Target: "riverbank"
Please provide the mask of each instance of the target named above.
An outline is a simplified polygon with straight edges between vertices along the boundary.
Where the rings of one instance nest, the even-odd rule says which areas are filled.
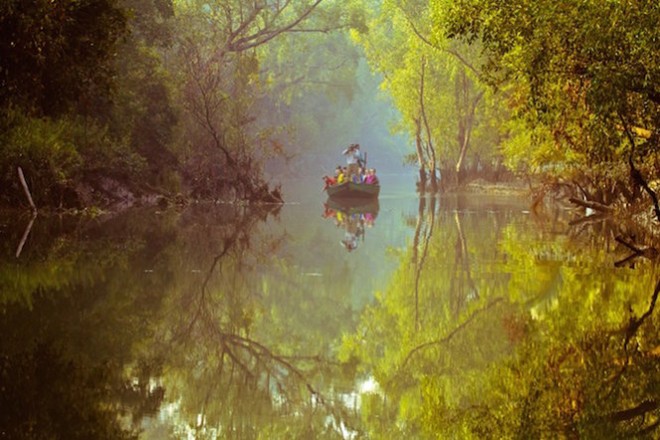
[[[474,193],[494,195],[528,197],[531,203],[532,191],[527,182],[520,180],[501,182],[490,182],[483,179],[477,179],[460,188],[455,191],[457,193]]]

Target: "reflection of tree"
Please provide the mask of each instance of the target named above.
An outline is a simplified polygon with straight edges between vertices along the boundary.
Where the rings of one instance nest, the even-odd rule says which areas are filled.
[[[365,371],[372,373],[382,388],[382,394],[373,397],[366,429],[369,434],[416,437],[476,438],[656,438],[660,419],[659,325],[655,307],[660,288],[655,267],[612,271],[612,260],[596,241],[594,247],[565,240],[565,236],[542,227],[535,231],[506,213],[492,212],[487,216],[455,214],[440,210],[421,274],[406,262],[419,253],[415,239],[408,255],[402,255],[402,264],[388,289],[363,315],[355,335],[344,342],[346,352],[359,358]],[[453,296],[458,282],[479,295],[457,307]],[[420,286],[416,301],[409,297],[414,286]],[[380,416],[390,424],[369,423]],[[464,259],[468,254],[468,243],[479,243],[469,249],[469,264]],[[656,285],[649,303],[649,285]],[[444,246],[454,241],[458,246]],[[454,260],[454,267],[444,263]]]
[[[478,292],[471,274],[467,241],[461,224],[461,220],[458,212],[454,212],[454,216],[457,232],[457,237],[455,247],[455,264],[452,276],[450,291],[453,303],[452,308],[455,317],[458,317],[466,305],[467,301],[478,298]]]
[[[425,218],[426,198],[420,196],[419,201],[418,213],[413,242],[412,252],[413,254],[412,259],[415,270],[415,280],[414,284],[415,300],[415,325],[418,330],[420,325],[419,318],[419,292],[421,275],[425,262],[427,256],[429,243],[432,235],[435,221],[435,209],[436,197],[430,197],[430,206],[428,212],[428,219]]]
[[[25,438],[28,423],[33,432],[62,432],[61,438],[75,438],[74,427],[88,438],[115,438],[130,437],[145,417],[158,424],[153,415],[164,400],[164,410],[179,402],[177,415],[162,428],[178,438],[193,430],[199,439],[211,434],[211,427],[225,429],[221,437],[337,437],[341,428],[356,432],[353,366],[332,363],[333,341],[353,322],[347,279],[333,273],[331,282],[304,276],[281,249],[290,238],[272,230],[277,222],[266,223],[267,210],[238,205],[189,207],[182,212],[145,210],[87,222],[78,219],[53,238],[54,227],[46,218],[37,220],[17,263],[13,254],[25,227],[21,223],[3,249],[9,258],[0,267],[2,318],[0,322],[0,385],[8,392],[0,394],[0,431],[16,433],[15,438]],[[56,418],[60,408],[68,411],[61,424]]]
[[[20,439],[58,438],[77,439],[121,439],[136,438],[136,433],[126,430],[119,421],[118,415],[122,408],[117,399],[118,387],[116,373],[109,364],[77,362],[70,359],[52,345],[40,344],[29,349],[10,354],[4,348],[0,357],[0,371],[2,371],[0,401],[0,431],[5,438]]]
[[[477,309],[445,336],[439,339],[425,342],[412,348],[404,359],[400,368],[400,371],[404,371],[411,358],[417,353],[425,349],[442,345],[449,343],[458,333],[462,331],[483,313],[487,311],[502,301],[503,298],[495,298],[481,309]]]
[[[306,290],[298,286],[287,262],[277,258],[284,237],[269,234],[263,229],[259,209],[251,208],[224,218],[211,229],[204,229],[206,252],[198,252],[196,265],[207,264],[208,268],[197,280],[174,294],[177,319],[172,329],[165,327],[164,350],[170,372],[164,378],[171,396],[181,396],[183,419],[180,429],[191,429],[199,436],[206,432],[234,432],[238,436],[253,437],[263,430],[269,432],[288,423],[297,429],[334,430],[342,423],[346,426],[351,418],[348,407],[330,390],[342,382],[328,379],[329,372],[338,373],[337,365],[328,360],[328,341],[315,339],[319,335],[304,328],[296,328],[298,317],[283,317],[283,323],[272,320],[281,312],[279,301],[269,305],[281,288],[289,297]],[[289,310],[304,319],[304,310]],[[331,417],[333,428],[322,421],[324,417]],[[194,244],[197,233],[190,231],[188,236]],[[297,306],[305,306],[306,300]]]
[[[114,219],[115,228],[98,228],[99,220],[91,222],[80,218],[41,218],[35,222],[29,241],[25,244],[18,260],[4,261],[0,273],[0,301],[2,308],[0,323],[0,430],[8,438],[35,438],[108,439],[135,438],[143,417],[154,412],[162,400],[164,390],[148,381],[157,373],[157,365],[137,361],[137,348],[151,335],[148,324],[159,304],[159,299],[150,294],[150,287],[160,288],[157,283],[151,285],[142,271],[125,271],[134,262],[153,263],[146,249],[159,247],[145,231],[154,231],[154,225],[139,221],[144,215],[129,220],[121,215]]]

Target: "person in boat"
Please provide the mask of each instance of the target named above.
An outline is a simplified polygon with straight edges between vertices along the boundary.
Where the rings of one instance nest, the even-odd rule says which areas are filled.
[[[339,184],[343,184],[346,179],[346,170],[343,168],[338,168],[338,173],[336,179],[336,183]]]
[[[346,156],[347,164],[347,178],[349,181],[353,181],[354,176],[359,174],[359,169],[364,163],[364,158],[361,153],[359,144],[352,144],[341,153]]]
[[[363,167],[361,166],[359,169],[359,175],[357,179],[355,179],[356,183],[365,183],[365,180],[367,176],[367,170]]]
[[[364,181],[365,184],[373,184],[374,180],[374,176],[371,168],[366,171],[366,173]]]
[[[368,184],[377,184],[379,183],[378,178],[376,175],[376,170],[372,168],[372,169],[367,170],[367,173],[365,179],[365,183]]]
[[[363,183],[364,175],[363,170],[364,172],[364,168],[360,167],[359,166],[357,173],[353,175],[352,180],[352,182],[357,183]]]
[[[337,180],[335,177],[331,177],[326,175],[322,178],[324,181],[324,186],[323,190],[325,190],[330,186],[337,184]]]

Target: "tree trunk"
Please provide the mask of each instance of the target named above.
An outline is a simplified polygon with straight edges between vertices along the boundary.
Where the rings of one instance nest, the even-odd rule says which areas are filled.
[[[471,139],[471,134],[474,122],[474,118],[477,106],[482,97],[484,92],[480,91],[474,98],[470,99],[471,82],[467,76],[465,70],[462,70],[459,78],[456,90],[456,97],[459,119],[459,124],[457,138],[460,149],[459,155],[455,166],[456,176],[456,184],[459,185],[463,184],[465,173],[465,162]]]
[[[458,159],[455,166],[456,177],[456,181],[457,185],[461,185],[464,180],[464,163],[468,148],[470,140],[470,129],[463,124],[459,124],[459,133],[460,131],[459,139],[463,142],[459,145],[461,147]]]
[[[420,90],[420,112],[423,121],[427,139],[426,148],[426,155],[429,160],[429,169],[431,184],[431,192],[435,194],[438,190],[438,185],[436,173],[436,157],[433,143],[431,130],[429,125],[424,102],[425,70],[425,60],[423,57],[421,67]]]
[[[415,119],[416,127],[416,149],[418,161],[419,171],[419,190],[420,194],[424,194],[426,190],[426,178],[427,180],[425,165],[425,161],[423,149],[422,144],[420,119]]]

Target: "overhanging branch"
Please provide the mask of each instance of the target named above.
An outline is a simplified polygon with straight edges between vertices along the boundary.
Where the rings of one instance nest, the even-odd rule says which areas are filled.
[[[227,46],[227,52],[240,52],[254,48],[264,44],[283,33],[289,32],[293,32],[299,24],[309,17],[309,16],[323,0],[316,0],[289,23],[278,27],[271,27],[267,26],[260,30],[244,37],[237,38],[242,32],[246,30],[253,21],[255,21],[262,9],[256,8],[250,16],[249,22],[245,22],[240,25],[237,30],[231,33]],[[291,5],[288,2],[284,7],[276,11],[276,15],[280,15],[285,7]]]

